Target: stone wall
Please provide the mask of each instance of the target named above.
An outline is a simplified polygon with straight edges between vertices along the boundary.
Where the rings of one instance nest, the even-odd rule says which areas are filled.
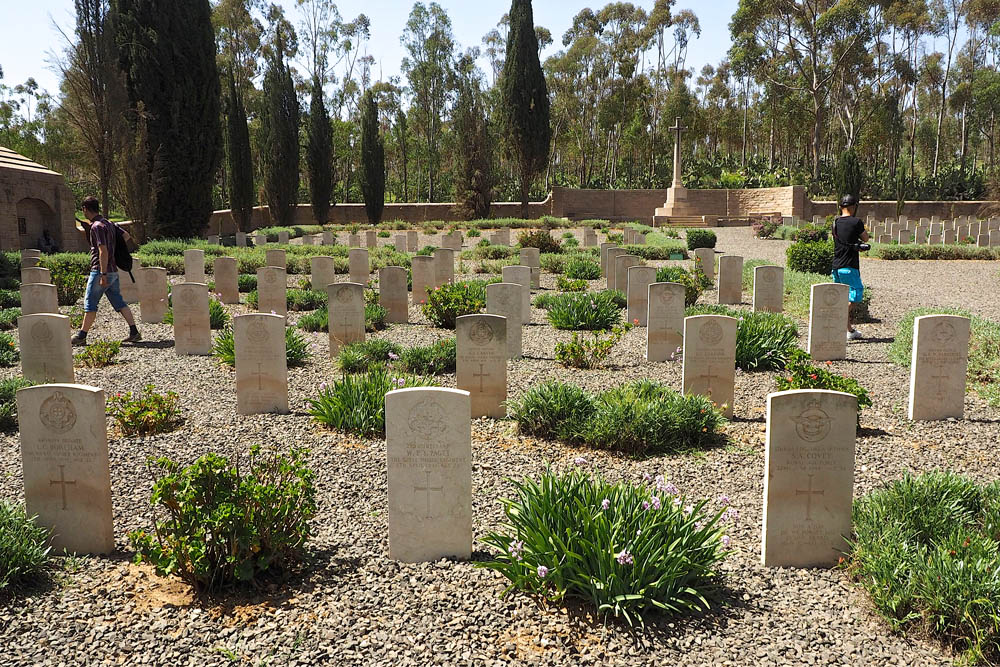
[[[34,164],[8,150],[4,149],[0,162],[0,250],[19,250],[23,248],[38,248],[43,229],[47,231],[60,251],[82,251],[87,249],[86,239],[75,228],[75,202],[72,194],[61,175]],[[21,234],[19,228],[19,217],[25,220],[25,233]],[[19,158],[24,161],[24,165],[13,164]]]

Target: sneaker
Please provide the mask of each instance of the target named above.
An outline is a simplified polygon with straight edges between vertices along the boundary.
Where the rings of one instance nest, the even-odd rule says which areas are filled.
[[[71,344],[74,346],[87,346],[87,340],[86,336],[81,336],[79,331],[71,337]]]
[[[141,335],[138,331],[135,333],[130,335],[122,340],[123,343],[134,343],[139,341],[142,339]]]
[[[848,333],[846,338],[849,340],[858,340],[863,338],[863,336],[859,330],[855,330]]]

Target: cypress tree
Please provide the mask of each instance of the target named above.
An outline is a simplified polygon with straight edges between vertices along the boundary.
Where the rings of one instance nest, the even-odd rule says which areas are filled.
[[[263,84],[263,107],[261,115],[261,128],[263,139],[264,188],[271,218],[280,226],[291,226],[294,222],[298,197],[299,175],[299,148],[298,141],[300,109],[289,67],[285,61],[282,48],[278,48],[269,53]]]
[[[152,187],[151,232],[158,235],[184,237],[198,235],[206,225],[213,209],[213,185],[221,155],[220,86],[209,0],[113,0],[119,19],[117,39],[133,120],[140,103],[145,110],[148,166]]]
[[[489,216],[492,196],[492,156],[490,150],[489,129],[478,87],[470,80],[463,80],[460,84],[454,114],[454,129],[457,139],[456,208],[460,216],[470,219],[482,219]]]
[[[371,90],[365,92],[361,105],[361,161],[362,165],[361,184],[366,213],[370,224],[378,224],[381,220],[384,205],[385,183],[384,144],[379,129],[377,104]]]
[[[234,75],[230,71],[228,75],[228,91],[226,109],[226,133],[231,215],[238,230],[247,231],[251,228],[254,200],[254,178],[247,116],[241,93],[236,86]]]
[[[851,194],[860,199],[863,177],[860,163],[853,149],[849,149],[844,151],[841,155],[835,171],[836,186],[838,190],[837,196],[839,197],[847,194]]]
[[[522,206],[522,216],[527,216],[529,194],[532,178],[547,165],[551,141],[550,104],[544,74],[538,57],[538,43],[534,25],[531,0],[513,0],[509,14],[510,24],[505,59],[500,82],[499,122],[505,139],[508,157],[517,164],[520,178],[520,198]]]
[[[318,77],[314,77],[312,86],[309,117],[308,138],[306,157],[309,180],[311,204],[316,223],[321,225],[327,223],[333,188],[332,147],[332,131],[329,115],[324,102],[322,83]]]

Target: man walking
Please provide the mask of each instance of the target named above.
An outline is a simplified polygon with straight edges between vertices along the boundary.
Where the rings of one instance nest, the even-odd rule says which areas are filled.
[[[840,203],[841,215],[833,222],[834,253],[832,278],[835,283],[845,284],[849,286],[849,313],[847,334],[847,340],[856,340],[864,337],[854,326],[856,305],[862,301],[864,288],[860,274],[859,251],[869,249],[861,245],[870,239],[863,222],[856,215],[858,207],[858,198],[848,193],[842,197]]]
[[[84,300],[84,315],[82,327],[71,339],[73,345],[86,345],[88,332],[96,320],[98,305],[102,295],[106,295],[113,308],[122,315],[129,326],[129,335],[122,342],[131,343],[142,340],[133,316],[121,295],[115,256],[116,232],[115,226],[101,215],[98,200],[94,197],[87,197],[83,203],[83,210],[87,223],[83,223],[83,232],[87,237],[90,246],[91,258],[90,272]]]

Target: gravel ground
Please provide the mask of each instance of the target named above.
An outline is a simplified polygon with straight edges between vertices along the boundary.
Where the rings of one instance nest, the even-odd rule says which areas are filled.
[[[551,608],[519,593],[501,599],[505,584],[499,575],[459,561],[406,565],[387,559],[385,444],[333,434],[313,426],[304,409],[319,382],[333,378],[325,334],[306,334],[316,343],[310,364],[290,371],[290,415],[237,416],[233,373],[210,358],[175,357],[170,326],[143,325],[144,342],[123,349],[121,366],[78,370],[78,381],[114,391],[137,390],[147,383],[180,392],[185,422],[176,432],[146,438],[122,438],[112,430],[110,443],[117,553],[108,558],[59,558],[46,585],[0,602],[0,659],[4,665],[108,664],[194,665],[249,664],[685,664],[944,665],[954,658],[942,645],[894,636],[871,611],[864,595],[838,570],[765,569],[759,564],[765,397],[773,388],[773,375],[737,373],[735,418],[727,427],[728,445],[701,453],[633,460],[599,452],[585,454],[609,478],[637,480],[642,472],[662,473],[685,493],[701,497],[729,496],[741,517],[731,535],[734,552],[723,565],[725,591],[712,612],[694,619],[658,619],[642,634],[602,623],[580,607]],[[235,456],[254,443],[308,447],[317,478],[319,509],[309,568],[282,587],[210,600],[193,599],[185,586],[130,563],[127,531],[150,526],[148,456],[165,454],[187,463],[209,451]],[[908,372],[887,362],[887,348],[902,313],[921,305],[956,305],[999,320],[997,262],[863,262],[862,275],[876,292],[871,311],[878,322],[861,326],[867,338],[848,347],[849,360],[833,363],[833,370],[859,378],[876,402],[863,416],[857,447],[856,493],[861,494],[906,472],[946,467],[985,480],[1000,477],[995,453],[1000,434],[1000,412],[970,394],[965,421],[910,425],[905,418]],[[582,450],[519,436],[508,422],[483,419],[473,421],[473,518],[477,542],[501,520],[498,498],[510,492],[505,478],[540,473],[548,462],[566,467]],[[544,312],[536,309],[524,335],[525,359],[509,363],[509,392],[515,396],[542,380],[563,378],[595,391],[637,378],[660,380],[680,389],[680,363],[648,364],[643,361],[644,330],[632,330],[612,354],[608,368],[591,371],[565,370],[552,361],[554,342],[569,336],[544,324]],[[719,250],[783,262],[786,241],[758,241],[744,228],[719,230]],[[17,500],[23,497],[17,435],[0,434],[0,495]],[[429,328],[423,316],[412,309],[410,323],[377,334],[402,344],[422,344],[451,333]],[[120,336],[125,326],[103,306],[95,337]],[[554,289],[554,276],[542,274],[543,288]],[[442,385],[454,386],[454,376],[443,376]],[[712,303],[717,294],[708,291],[702,301]]]

